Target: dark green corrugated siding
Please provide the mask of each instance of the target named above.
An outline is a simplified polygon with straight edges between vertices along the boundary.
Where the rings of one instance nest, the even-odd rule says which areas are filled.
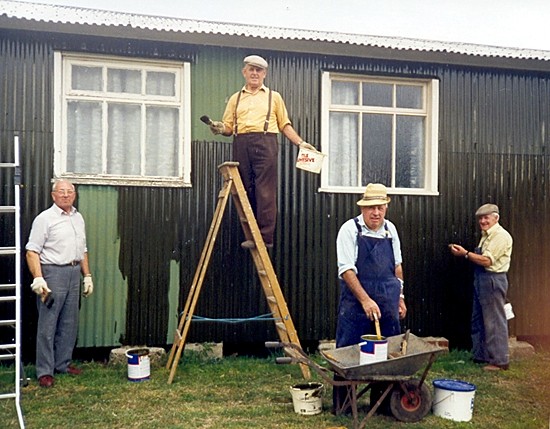
[[[511,324],[513,334],[521,336],[544,336],[550,328],[550,314],[543,312],[534,318],[532,308],[548,308],[550,283],[548,211],[549,177],[548,161],[549,75],[466,68],[257,51],[271,62],[267,84],[282,93],[295,126],[306,139],[319,146],[320,130],[320,78],[322,70],[438,77],[440,81],[439,197],[393,196],[388,217],[398,225],[403,245],[406,290],[409,313],[404,325],[420,335],[445,335],[456,345],[468,345],[471,269],[464,261],[451,258],[445,246],[452,241],[475,247],[477,230],[473,213],[482,202],[494,201],[502,207],[502,224],[515,236],[510,295],[517,317]],[[198,118],[205,113],[215,119],[221,117],[226,98],[241,87],[241,59],[252,51],[240,49],[111,41],[103,39],[69,40],[47,34],[38,41],[3,32],[0,41],[0,129],[2,154],[9,149],[13,132],[19,132],[22,138],[23,198],[23,233],[25,241],[34,215],[49,205],[49,180],[52,174],[52,54],[54,47],[111,53],[188,59],[192,61],[193,120],[192,189],[111,188],[80,186],[80,202],[93,232],[89,241],[100,287],[83,312],[79,346],[104,345],[122,335],[128,343],[164,343],[172,334],[167,327],[175,324],[174,288],[181,285],[180,306],[185,301],[213,214],[221,182],[216,166],[232,157],[230,138],[214,138]],[[333,338],[338,292],[334,239],[341,224],[357,213],[356,195],[318,193],[319,176],[294,169],[296,149],[281,138],[280,152],[279,219],[273,262],[301,340]],[[240,249],[241,231],[231,204],[217,241],[196,314],[217,318],[252,317],[268,311],[248,253]],[[241,325],[193,323],[190,341],[262,341],[276,336],[272,322],[251,322]],[[32,305],[25,305],[26,350],[31,348],[35,320]],[[125,322],[106,320],[108,308],[122,313],[126,298]],[[2,192],[9,193],[9,179],[2,176]],[[26,303],[33,299],[26,289]]]

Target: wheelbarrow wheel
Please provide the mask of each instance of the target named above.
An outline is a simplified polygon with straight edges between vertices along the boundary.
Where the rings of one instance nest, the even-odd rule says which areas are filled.
[[[431,408],[432,404],[432,395],[429,389],[424,382],[419,388],[420,381],[415,379],[397,384],[391,395],[390,404],[390,408],[391,412],[396,419],[405,422],[418,422],[427,415]]]

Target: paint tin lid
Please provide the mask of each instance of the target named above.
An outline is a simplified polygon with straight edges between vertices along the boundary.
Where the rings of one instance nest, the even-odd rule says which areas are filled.
[[[466,392],[475,391],[476,387],[474,384],[463,381],[450,379],[438,379],[433,381],[433,387],[451,391]]]

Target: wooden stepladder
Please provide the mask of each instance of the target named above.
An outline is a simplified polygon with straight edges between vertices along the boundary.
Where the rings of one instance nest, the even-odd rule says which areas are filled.
[[[168,384],[172,383],[183,350],[194,312],[203,283],[217,235],[222,221],[224,211],[230,195],[232,195],[246,239],[254,242],[255,247],[250,250],[256,269],[276,326],[281,342],[291,343],[300,346],[299,340],[282,292],[271,262],[240,176],[237,162],[226,162],[217,167],[225,181],[218,195],[218,203],[214,215],[193,281],[179,323],[166,367],[170,372]],[[310,372],[307,365],[301,364],[302,375],[306,379],[310,379]],[[291,356],[295,355],[296,351],[289,347],[285,349],[285,353]]]

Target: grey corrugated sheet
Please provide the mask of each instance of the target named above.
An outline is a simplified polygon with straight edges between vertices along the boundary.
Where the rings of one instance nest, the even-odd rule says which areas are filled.
[[[364,35],[273,27],[194,20],[178,18],[151,16],[137,14],[67,6],[60,6],[4,0],[0,0],[0,11],[8,17],[61,24],[72,24],[137,28],[163,32],[172,32],[235,35],[268,39],[317,41],[404,50],[443,52],[479,56],[500,57],[522,59],[550,60],[550,51],[490,46],[467,43],[437,41],[395,37],[385,37],[373,35]]]
[[[550,179],[548,152],[550,105],[550,74],[391,61],[384,61],[260,51],[271,63],[268,85],[282,92],[297,130],[313,143],[319,145],[319,98],[321,70],[437,77],[440,81],[439,197],[393,195],[388,217],[398,225],[403,244],[406,291],[409,314],[403,325],[422,335],[444,335],[451,339],[453,346],[468,344],[472,266],[449,255],[446,245],[457,241],[472,249],[476,243],[475,207],[486,201],[494,201],[502,207],[502,222],[515,238],[510,294],[517,316],[511,323],[512,332],[519,336],[544,337],[550,331],[550,312],[532,310],[550,307],[549,203]],[[220,115],[225,97],[241,86],[238,67],[245,50],[232,48],[160,44],[136,40],[129,45],[116,40],[106,44],[104,38],[58,35],[46,38],[15,32],[2,35],[0,42],[0,77],[4,91],[0,105],[0,154],[9,149],[14,132],[20,133],[23,179],[23,235],[26,240],[33,216],[52,203],[49,194],[53,163],[52,98],[51,87],[53,76],[52,53],[57,46],[66,49],[168,58],[191,58],[193,63],[193,127],[192,189],[109,188],[80,186],[81,202],[91,225],[100,230],[103,221],[117,224],[116,233],[89,237],[99,281],[92,312],[84,308],[80,345],[91,345],[115,338],[120,326],[103,325],[101,312],[123,305],[122,277],[127,285],[126,338],[133,343],[165,342],[175,315],[167,303],[174,280],[181,287],[180,304],[185,301],[211,220],[221,182],[216,165],[230,158],[231,144],[229,138],[213,137],[198,119],[201,114]],[[273,263],[302,341],[330,338],[334,335],[338,290],[334,239],[341,223],[359,212],[355,204],[359,195],[318,193],[319,176],[293,168],[297,149],[282,139],[279,194],[280,209]],[[217,318],[252,317],[268,311],[248,253],[238,246],[242,237],[233,208],[229,205],[196,314]],[[262,341],[276,337],[272,322],[251,322],[238,326],[219,323],[194,323],[189,337],[193,341],[222,340],[228,342]],[[28,287],[24,289],[25,351],[32,350],[35,321],[34,297]],[[174,265],[179,263],[179,279],[174,279]],[[230,78],[216,80],[216,70]],[[0,177],[2,190],[12,185]],[[25,285],[31,281],[25,269]]]

